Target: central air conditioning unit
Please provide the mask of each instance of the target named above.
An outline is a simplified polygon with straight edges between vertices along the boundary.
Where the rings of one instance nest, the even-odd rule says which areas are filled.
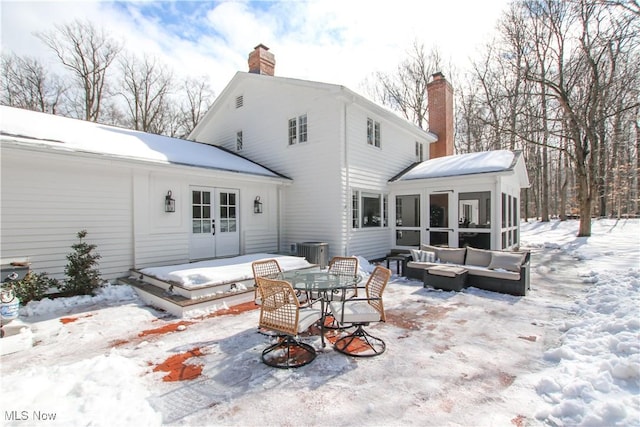
[[[329,248],[328,243],[318,242],[305,242],[297,244],[297,256],[303,256],[309,263],[316,264],[323,268],[327,267],[328,263],[328,256]]]

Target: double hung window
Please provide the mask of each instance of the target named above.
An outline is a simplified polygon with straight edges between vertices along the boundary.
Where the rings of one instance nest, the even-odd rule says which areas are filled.
[[[292,118],[288,120],[288,144],[293,145],[297,143],[302,143],[307,142],[308,136],[307,115],[306,114],[296,117]]]
[[[367,144],[380,148],[381,144],[381,129],[380,122],[376,121],[371,118],[367,118]]]

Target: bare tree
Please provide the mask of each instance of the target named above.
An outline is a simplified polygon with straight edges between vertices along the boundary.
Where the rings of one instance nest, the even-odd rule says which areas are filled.
[[[37,59],[28,57],[20,57],[12,53],[2,54],[1,61],[2,80],[0,88],[2,95],[1,101],[3,105],[11,106],[38,111],[47,112],[54,114],[58,112],[65,89],[57,76],[46,69]]]
[[[170,93],[172,82],[172,74],[166,67],[158,63],[156,59],[145,56],[142,60],[130,55],[121,60],[123,79],[123,90],[121,94],[126,101],[128,114],[126,120],[127,125],[134,129],[159,134],[165,133],[169,127],[167,121],[169,114],[169,108],[168,97]]]
[[[56,25],[54,30],[38,33],[37,36],[49,47],[53,50],[63,65],[72,72],[79,92],[78,96],[72,97],[71,101],[82,101],[82,105],[76,105],[76,110],[83,113],[81,117],[86,120],[93,121],[99,121],[103,99],[109,95],[107,88],[107,72],[121,50],[121,44],[106,34],[104,30],[96,28],[91,22],[77,20],[65,25]]]
[[[408,56],[397,68],[394,73],[376,73],[375,78],[373,98],[384,105],[400,113],[408,120],[426,130],[428,113],[427,106],[427,94],[426,87],[434,73],[441,70],[442,65],[442,59],[437,49],[432,49],[428,54],[423,44],[415,40]]]
[[[170,135],[183,138],[187,137],[204,116],[207,111],[213,102],[215,96],[213,91],[205,77],[197,78],[189,77],[184,80],[181,90],[184,96],[179,104],[179,108],[174,111],[173,116],[173,123]]]
[[[622,113],[629,105],[621,106],[617,101],[621,95],[619,88],[620,81],[626,86],[634,83],[628,74],[622,73],[624,59],[622,54],[637,45],[637,37],[632,30],[631,20],[616,13],[599,2],[590,0],[578,0],[566,3],[549,0],[533,0],[523,4],[529,19],[531,39],[538,51],[544,51],[552,69],[543,74],[540,67],[527,66],[526,79],[540,84],[544,93],[556,103],[563,116],[563,134],[571,144],[570,155],[576,178],[580,219],[579,236],[589,236],[591,232],[591,219],[594,203],[604,193],[604,157],[609,151],[609,141],[607,127],[610,118]],[[532,28],[545,28],[552,37],[541,37]],[[601,214],[605,209],[600,205]]]

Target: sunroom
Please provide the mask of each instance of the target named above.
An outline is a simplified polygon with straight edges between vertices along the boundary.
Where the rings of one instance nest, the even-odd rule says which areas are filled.
[[[493,151],[441,157],[418,163],[390,181],[390,201],[395,208],[390,211],[390,222],[393,228],[391,247],[401,249],[415,248],[422,244],[438,246],[459,247],[471,246],[475,248],[497,250],[519,247],[520,199],[521,189],[529,187],[529,180],[521,151],[497,150]]]

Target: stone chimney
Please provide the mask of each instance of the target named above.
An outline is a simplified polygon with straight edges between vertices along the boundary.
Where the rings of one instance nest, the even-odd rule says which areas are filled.
[[[430,159],[452,155],[454,150],[454,128],[453,105],[453,89],[440,71],[432,75],[433,79],[427,86],[429,121],[429,130],[438,136],[437,142],[430,145]]]
[[[268,52],[269,48],[260,43],[249,55],[248,59],[249,71],[251,73],[274,76],[275,62],[275,57],[273,53]]]

